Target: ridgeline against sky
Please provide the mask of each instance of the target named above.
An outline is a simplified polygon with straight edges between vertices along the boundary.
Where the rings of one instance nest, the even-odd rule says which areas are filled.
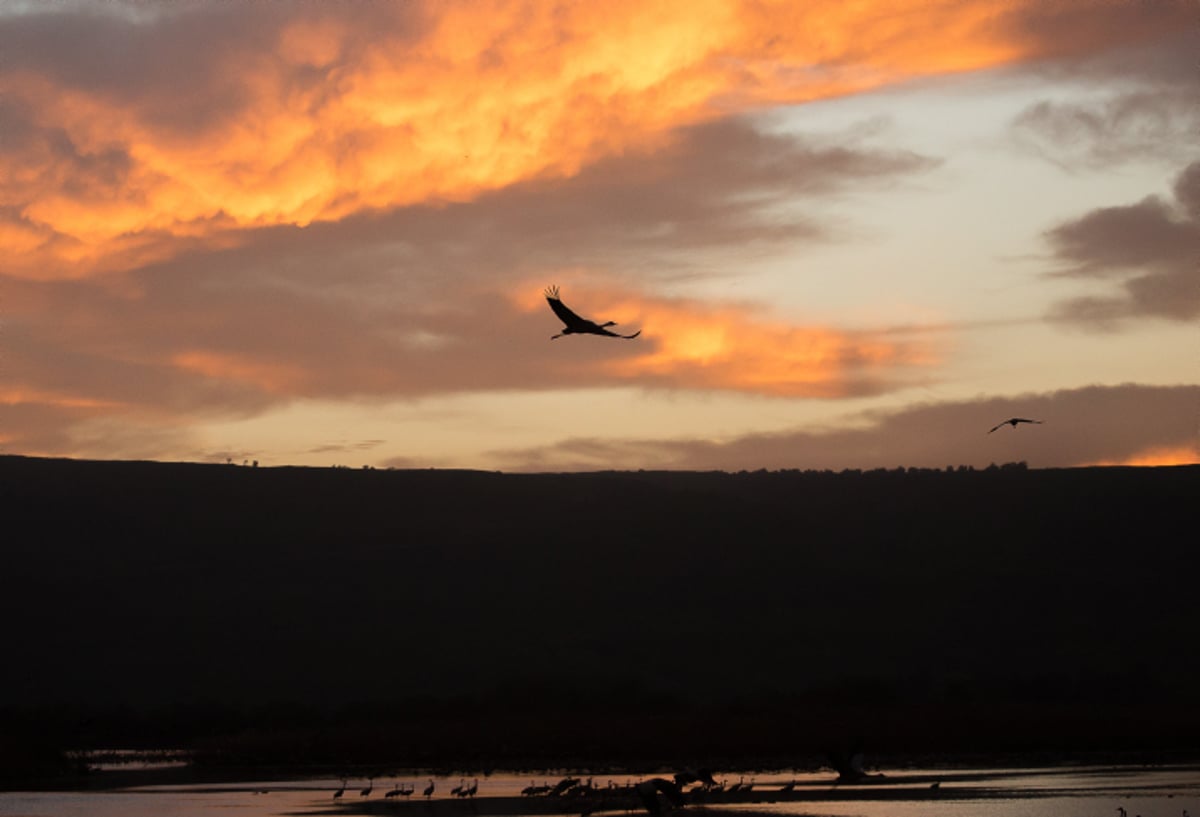
[[[249,762],[368,759],[420,766],[468,762],[482,768],[561,768],[582,757],[592,762],[751,763],[764,756],[783,764],[859,737],[879,752],[953,754],[1038,749],[1061,761],[1080,751],[1194,752],[1200,713],[1195,697],[1200,609],[1195,603],[1195,545],[1188,536],[1200,467],[1028,469],[1016,462],[982,469],[899,469],[856,472],[598,472],[579,474],[502,474],[444,469],[378,470],[81,461],[0,457],[0,490],[11,529],[30,532],[5,543],[6,592],[0,596],[11,660],[0,675],[0,757],[10,735],[61,741],[58,746],[179,746],[224,735]],[[342,740],[323,726],[322,713],[340,713]]]
[[[863,467],[1027,460],[1032,466],[1196,461],[1200,203],[1195,7],[1184,0],[1127,4],[1098,0],[910,0],[860,4],[743,2],[248,4],[195,0],[183,3],[6,3],[0,10],[0,452],[22,454],[307,464],[466,466],[505,469]],[[592,315],[644,330],[636,344],[556,343],[541,291],[556,282]],[[1045,419],[1022,435],[979,434],[1006,415]]]

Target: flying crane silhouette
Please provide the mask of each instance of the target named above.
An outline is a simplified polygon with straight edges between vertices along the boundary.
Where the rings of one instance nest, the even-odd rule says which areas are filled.
[[[1043,421],[1017,417],[1013,417],[998,424],[988,431],[989,434],[1005,425],[1011,425],[1014,429],[1019,423],[1042,424]]]
[[[554,312],[565,325],[564,330],[550,338],[552,339],[571,334],[591,334],[628,339],[632,339],[640,336],[641,330],[629,335],[621,335],[610,331],[606,328],[617,324],[613,321],[608,321],[600,325],[581,317],[563,304],[559,297],[559,290],[557,286],[550,286],[543,292],[551,308]]]

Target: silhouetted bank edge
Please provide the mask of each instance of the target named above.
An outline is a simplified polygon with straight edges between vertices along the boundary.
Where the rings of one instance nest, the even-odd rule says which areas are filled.
[[[354,766],[461,769],[590,768],[649,769],[696,763],[730,769],[805,767],[842,742],[862,740],[875,755],[961,757],[984,753],[1060,759],[1100,753],[1158,759],[1191,755],[1200,721],[1192,683],[1197,674],[1194,549],[1187,537],[1200,467],[1027,470],[1020,462],[987,469],[904,469],[832,472],[620,472],[514,475],[464,471],[365,471],[0,457],[0,490],[14,535],[3,547],[13,588],[0,601],[4,622],[17,622],[0,694],[0,774],[5,784],[81,778],[74,748],[179,746],[194,753],[189,775],[240,769],[336,769]],[[407,633],[449,641],[449,650],[411,643]]]

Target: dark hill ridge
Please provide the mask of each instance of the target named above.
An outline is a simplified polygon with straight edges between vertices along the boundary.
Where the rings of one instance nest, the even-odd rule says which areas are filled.
[[[899,748],[1172,747],[1197,732],[1200,625],[1194,534],[1200,467],[1040,470],[699,473],[627,472],[517,475],[464,471],[393,471],[31,459],[0,456],[6,665],[0,675],[0,706],[11,724],[54,710],[67,740],[191,740],[255,727],[283,734],[319,724],[330,742],[310,751],[354,754],[354,743],[404,759],[432,759],[473,748],[526,757],[555,751],[589,757],[619,754],[635,719],[657,718],[647,752],[731,742],[745,752],[778,753],[782,742],[822,741],[850,729]],[[372,728],[328,738],[332,723],[353,713]],[[378,724],[402,724],[403,742],[380,736]]]

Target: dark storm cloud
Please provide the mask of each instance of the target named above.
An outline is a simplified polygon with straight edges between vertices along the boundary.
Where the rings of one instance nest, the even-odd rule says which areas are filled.
[[[1200,161],[1181,171],[1174,184],[1174,202],[1152,196],[1132,205],[1096,209],[1045,234],[1057,259],[1066,267],[1059,274],[1093,282],[1106,290],[1105,294],[1085,296],[1061,303],[1052,311],[1053,318],[1095,329],[1113,329],[1129,318],[1156,318],[1177,321],[1194,320],[1200,312]]]
[[[1198,453],[1195,419],[1200,400],[1200,386],[1159,387],[1123,385],[1108,387],[1099,386],[1037,394],[922,405],[859,417],[870,422],[851,429],[811,430],[748,435],[720,443],[703,440],[604,440],[584,438],[563,440],[539,449],[492,451],[491,459],[509,470],[537,471],[648,468],[699,470],[778,469],[786,468],[815,469],[974,466],[1024,461],[1033,467],[1057,467],[1134,461],[1194,461]],[[1014,415],[1044,420],[1043,425],[1006,426],[989,435],[990,427]]]

